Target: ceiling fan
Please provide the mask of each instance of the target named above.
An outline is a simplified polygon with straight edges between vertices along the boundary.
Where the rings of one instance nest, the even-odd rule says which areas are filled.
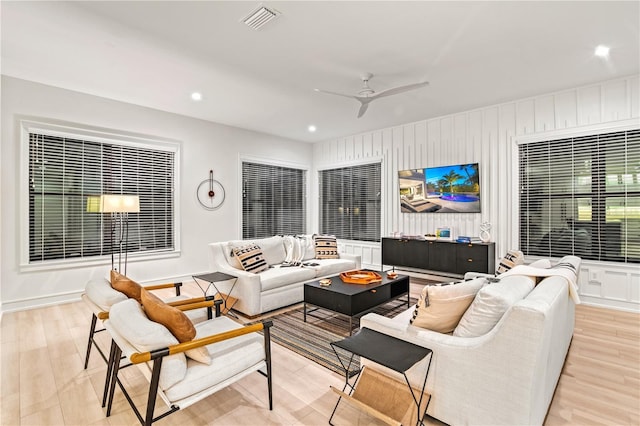
[[[416,83],[400,86],[377,92],[370,88],[368,84],[369,80],[374,76],[370,73],[366,73],[361,76],[364,85],[356,95],[351,95],[314,88],[315,91],[328,94],[341,96],[354,99],[360,102],[361,105],[358,114],[358,118],[362,117],[367,110],[370,102],[379,98],[397,94],[407,91],[412,90],[428,85],[428,82],[424,82]]]

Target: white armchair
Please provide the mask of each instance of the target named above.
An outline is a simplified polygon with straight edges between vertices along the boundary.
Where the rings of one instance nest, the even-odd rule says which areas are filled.
[[[110,309],[113,304],[126,300],[128,296],[112,287],[108,279],[98,279],[96,280],[90,280],[85,287],[85,291],[81,297],[92,313],[92,317],[90,326],[85,359],[84,369],[87,369],[92,349],[94,346],[104,361],[107,362],[107,358],[103,351],[95,340],[95,334],[105,330],[98,321],[102,322],[106,320]],[[150,290],[171,289],[175,289],[175,296],[167,301],[179,303],[189,298],[180,295],[181,282],[152,285],[144,288]],[[192,299],[187,303],[194,303],[202,300]]]
[[[148,425],[178,410],[183,409],[207,397],[253,372],[257,371],[267,377],[269,409],[272,410],[272,389],[270,336],[269,329],[271,322],[261,322],[247,326],[243,326],[224,316],[219,317],[196,324],[196,336],[194,340],[180,343],[166,327],[149,319],[140,305],[135,300],[127,300],[112,306],[109,320],[105,324],[113,339],[111,373],[107,417],[111,412],[116,382],[125,396],[142,425]],[[140,368],[144,376],[150,382],[147,399],[146,413],[144,417],[133,402],[123,383],[118,377],[121,362],[116,362],[123,354],[131,364]],[[185,352],[204,347],[210,358],[209,364],[186,357]],[[158,395],[170,407],[166,412],[154,417],[155,402]]]

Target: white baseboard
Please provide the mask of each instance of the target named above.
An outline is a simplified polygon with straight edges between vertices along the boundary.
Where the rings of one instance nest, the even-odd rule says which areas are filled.
[[[638,303],[629,302],[617,300],[613,300],[596,297],[592,297],[588,296],[580,295],[581,303],[585,305],[597,307],[607,308],[622,311],[636,313],[640,313],[640,304]]]
[[[80,297],[83,291],[74,291],[72,292],[62,293],[15,300],[2,302],[1,309],[3,313],[9,312],[20,311],[57,305],[74,302],[80,300]]]

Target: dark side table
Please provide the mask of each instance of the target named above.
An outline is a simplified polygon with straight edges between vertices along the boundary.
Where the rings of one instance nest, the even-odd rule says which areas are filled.
[[[205,297],[207,296],[212,286],[215,290],[215,298],[223,301],[222,313],[234,316],[230,311],[237,299],[231,296],[233,290],[237,281],[237,277],[221,272],[214,272],[210,273],[191,276],[203,292]],[[216,286],[216,282],[228,281],[226,280],[234,280],[234,281],[228,294],[221,293]],[[208,283],[206,289],[201,286],[199,281],[203,281]]]
[[[345,384],[342,390],[330,387],[340,396],[329,419],[330,424],[340,402],[343,398],[372,415],[388,423],[407,424],[415,418],[415,425],[424,425],[424,421],[431,396],[424,393],[432,358],[432,350],[367,328],[361,328],[356,334],[339,341],[330,344],[345,372]],[[350,383],[349,371],[356,355],[366,358],[376,363],[402,374],[406,383],[406,388],[402,383],[371,368],[360,368]],[[429,360],[421,389],[415,389],[409,381],[405,372],[428,355]],[[348,361],[341,359],[335,348],[340,348],[352,354]],[[422,411],[423,397],[428,398]]]

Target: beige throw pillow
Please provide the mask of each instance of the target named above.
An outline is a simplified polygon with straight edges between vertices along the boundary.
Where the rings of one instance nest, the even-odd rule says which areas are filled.
[[[429,285],[425,286],[420,296],[412,317],[410,323],[415,326],[424,328],[442,333],[450,333],[455,329],[464,313],[472,302],[476,294],[483,286],[486,282],[486,278],[477,278],[472,280],[455,283],[451,283],[440,285]]]
[[[336,237],[332,235],[314,235],[315,249],[315,259],[338,259],[339,257]]]
[[[257,273],[269,269],[269,265],[266,261],[260,247],[255,244],[250,244],[243,247],[235,248],[232,250],[234,255],[241,264],[243,269],[248,272]]]
[[[505,255],[500,261],[498,266],[496,270],[496,274],[501,274],[508,271],[515,266],[520,265],[524,263],[524,255],[522,251],[516,250],[509,250]]]

